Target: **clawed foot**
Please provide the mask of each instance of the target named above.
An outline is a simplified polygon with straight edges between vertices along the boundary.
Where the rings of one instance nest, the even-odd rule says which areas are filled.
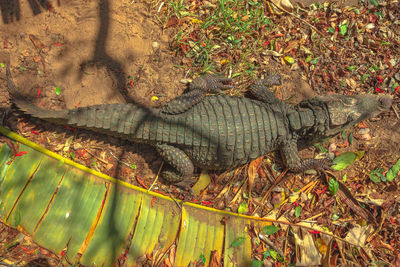
[[[231,85],[225,84],[232,82],[232,79],[215,74],[207,74],[203,76],[195,79],[194,79],[191,85],[192,88],[200,88],[207,91],[217,93],[223,93],[222,89],[223,90],[230,89],[234,87]]]
[[[174,185],[180,188],[189,193],[189,194],[192,198],[194,195],[194,194],[193,190],[191,186],[195,181],[195,179],[186,179],[176,183],[174,183]]]
[[[324,171],[334,171],[334,170],[331,166],[335,164],[330,160],[326,159],[307,159],[303,161],[302,160],[301,165],[300,165],[294,168],[291,168],[291,170],[297,173],[299,173],[304,172],[309,170]]]

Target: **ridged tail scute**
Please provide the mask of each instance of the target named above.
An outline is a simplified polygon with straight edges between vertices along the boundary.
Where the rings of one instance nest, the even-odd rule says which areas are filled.
[[[13,102],[21,111],[34,117],[54,123],[93,130],[94,131],[139,142],[148,139],[157,129],[151,129],[150,124],[157,125],[162,129],[163,125],[159,121],[158,111],[132,104],[110,104],[96,105],[60,111],[52,110],[47,110],[39,107],[24,98],[18,91],[11,77],[9,66],[7,64],[6,72],[8,83],[8,89]]]
[[[60,111],[50,110],[43,109],[33,104],[27,100],[19,93],[12,79],[10,70],[8,65],[6,65],[6,73],[8,86],[8,90],[12,99],[14,104],[22,111],[25,113],[41,119],[53,122],[60,124],[64,124],[67,120],[67,116],[68,112],[65,110]]]

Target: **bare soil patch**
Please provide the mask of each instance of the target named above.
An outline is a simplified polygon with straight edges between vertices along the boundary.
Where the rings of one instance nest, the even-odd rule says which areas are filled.
[[[147,106],[159,106],[183,92],[185,85],[180,82],[186,75],[184,66],[190,65],[188,59],[171,49],[176,28],[171,26],[163,30],[154,16],[154,6],[138,1],[125,0],[117,1],[74,0],[66,1],[38,1],[34,8],[26,1],[14,1],[19,8],[0,1],[0,6],[3,12],[0,35],[0,62],[9,62],[12,67],[13,78],[20,90],[37,105],[54,110],[99,104],[135,102]],[[90,132],[58,126],[33,119],[14,110],[9,116],[6,122],[9,127],[31,140],[51,150],[71,158],[80,163],[138,186],[149,187],[161,165],[161,161],[153,149],[145,145],[136,144]],[[360,127],[346,133],[354,136],[353,142],[341,146],[344,142],[340,136],[330,141],[338,146],[337,153],[361,150],[366,152],[363,160],[355,163],[347,172],[353,192],[361,198],[366,195],[385,200],[383,206],[389,214],[395,214],[400,205],[394,200],[398,194],[398,182],[381,188],[377,185],[358,191],[368,178],[369,171],[379,167],[390,168],[400,156],[400,124],[395,112],[391,112],[366,123],[371,138],[364,138]],[[341,59],[334,59],[325,69],[313,72],[312,79],[307,79],[301,69],[281,65],[274,61],[269,62],[271,68],[278,68],[283,77],[283,86],[277,88],[276,94],[292,103],[323,93],[343,93],[330,74],[345,73],[345,66],[340,65]],[[229,204],[234,192],[225,198],[215,198],[228,182],[232,182],[235,188],[240,185],[247,173],[247,167],[243,167],[234,176],[232,172],[211,175],[213,182],[204,193],[193,201],[210,203],[213,207],[238,211],[239,201]],[[40,258],[50,258],[46,264],[57,266],[57,257],[39,248],[28,238],[23,237],[18,247],[7,251],[5,257],[14,262],[22,259],[27,262]],[[398,212],[393,225],[384,229],[380,238],[376,242],[389,242],[392,248],[400,248],[396,242],[399,219]],[[253,193],[258,196],[263,195],[271,182],[264,175],[273,169],[264,166],[256,178]],[[8,109],[11,105],[6,86],[4,67],[0,72],[0,109]],[[187,194],[173,186],[157,183],[154,190],[183,199]],[[311,175],[296,176],[290,173],[290,187],[299,189],[316,177]],[[332,196],[320,195],[317,212],[325,212],[327,206],[332,207]],[[7,234],[1,243],[5,244],[18,238],[18,232],[2,225],[2,231]],[[300,151],[303,158],[313,157],[319,152],[315,147]],[[282,166],[279,157],[268,155],[266,159],[281,171]],[[281,201],[279,191],[272,193],[268,200],[272,203]],[[74,139],[69,151],[63,151],[66,140]],[[319,223],[329,225],[331,220],[325,216],[318,219]],[[313,209],[309,203],[303,206],[305,212],[311,213]],[[357,4],[353,0],[340,2],[343,6]],[[118,162],[116,158],[136,167],[135,170]],[[377,216],[380,209],[370,208]],[[395,104],[398,110],[398,95],[395,95]],[[321,192],[324,185],[320,184],[317,191]],[[366,93],[365,89],[358,89],[358,93]],[[343,177],[344,172],[339,172],[336,177]],[[27,252],[40,251],[33,256]],[[310,1],[302,1],[306,7]],[[351,211],[347,206],[345,213]],[[290,216],[295,220],[293,211]],[[57,87],[61,93],[57,94]]]

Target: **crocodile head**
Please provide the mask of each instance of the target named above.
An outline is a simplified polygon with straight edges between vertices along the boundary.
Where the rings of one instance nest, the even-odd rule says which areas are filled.
[[[326,110],[327,116],[323,124],[324,127],[317,127],[320,131],[316,135],[320,137],[331,137],[341,132],[348,127],[369,118],[375,117],[381,113],[390,109],[393,101],[392,97],[387,95],[368,95],[363,95],[346,96],[342,95],[330,95],[318,96],[312,99],[303,101],[303,105],[306,101],[308,106],[319,106]]]

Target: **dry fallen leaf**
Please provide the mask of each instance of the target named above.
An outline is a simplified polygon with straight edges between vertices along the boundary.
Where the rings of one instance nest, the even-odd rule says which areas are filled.
[[[294,232],[296,248],[296,266],[306,266],[319,265],[321,262],[322,255],[317,248],[314,243],[312,235],[305,230],[300,228]]]
[[[263,157],[264,156],[262,156],[250,162],[248,170],[248,176],[249,190],[251,191],[253,187],[256,174],[258,173],[258,169],[260,168]]]
[[[192,188],[193,192],[195,195],[199,195],[203,189],[207,187],[209,184],[211,180],[210,176],[206,170],[202,170],[202,171],[198,180],[194,185]]]
[[[357,224],[354,225],[354,226],[348,233],[344,239],[352,244],[354,244],[361,247],[364,247],[366,239],[373,231],[374,230],[372,226],[371,225],[363,226],[363,227]]]
[[[211,252],[211,258],[209,266],[212,267],[219,267],[220,265],[220,259],[219,254],[217,250],[215,250]]]
[[[272,3],[277,6],[280,7],[280,8],[290,12],[293,11],[294,7],[293,6],[289,0],[271,0]]]

